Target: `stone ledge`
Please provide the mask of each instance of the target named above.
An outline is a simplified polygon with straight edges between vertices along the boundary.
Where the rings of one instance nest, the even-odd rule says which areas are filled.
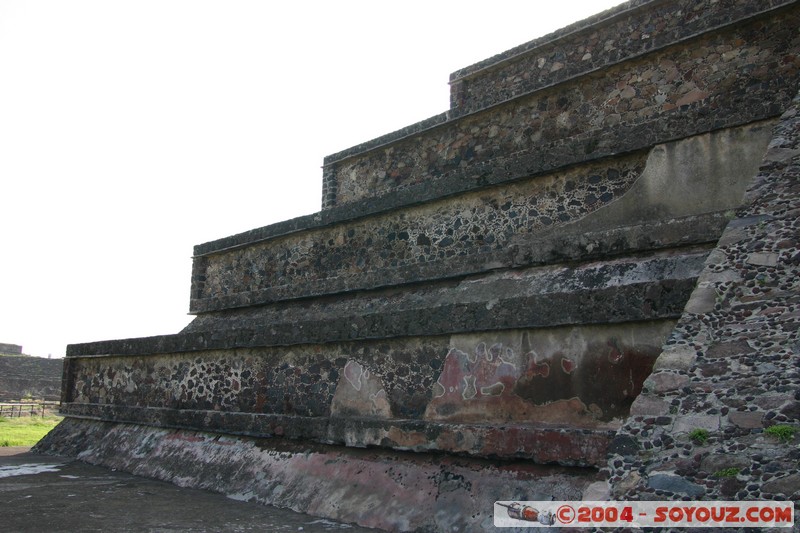
[[[432,179],[424,179],[393,187],[379,194],[326,206],[322,213],[332,211],[350,216],[365,216],[423,203],[495,185],[559,171],[569,166],[589,163],[603,159],[631,153],[665,143],[726,128],[732,128],[777,117],[788,103],[788,99],[776,94],[776,101],[749,102],[752,108],[738,108],[727,116],[711,112],[700,101],[682,106],[679,112],[661,116],[632,125],[621,124],[547,142],[539,142],[534,147],[443,172]],[[723,102],[715,104],[720,108],[733,107],[734,103]],[[330,220],[343,221],[346,216],[334,215]]]
[[[699,2],[695,0],[671,1],[654,0],[628,2],[455,72],[450,75],[452,112],[454,116],[474,112],[535,91],[585,75],[665,48],[792,4],[792,0],[778,0],[762,1],[756,11],[749,2]],[[470,85],[476,81],[483,81],[486,86],[477,90]]]
[[[256,237],[260,239],[272,238],[289,232],[324,226],[390,211],[500,184],[558,171],[570,166],[584,164],[649,148],[655,145],[674,141],[687,137],[725,128],[731,128],[776,117],[787,102],[764,103],[761,110],[737,110],[742,116],[723,117],[710,113],[698,103],[687,105],[680,114],[660,117],[654,120],[631,126],[621,125],[548,143],[540,143],[534,148],[448,172],[434,180],[428,180],[387,191],[383,194],[326,207],[320,213],[297,219],[300,224],[282,223],[196,246],[194,255],[204,255],[247,243],[246,239]]]
[[[219,349],[276,346],[428,335],[474,332],[474,323],[480,323],[482,331],[501,329],[630,322],[680,316],[684,301],[694,285],[692,278],[671,282],[644,283],[580,293],[558,293],[514,299],[487,308],[487,303],[454,304],[431,310],[415,310],[355,317],[330,318],[322,321],[269,325],[267,330],[247,327],[229,331],[215,330],[67,345],[67,358],[189,352]],[[627,307],[602,309],[603,303],[616,300],[627,302]],[[520,308],[538,310],[526,316],[519,313]],[[671,296],[668,303],[660,299],[665,295]]]
[[[436,453],[415,453],[381,449],[355,449],[275,438],[262,439],[67,418],[45,439],[37,445],[37,452],[77,457],[86,462],[172,482],[179,478],[183,485],[222,493],[236,499],[301,510],[313,515],[390,531],[482,531],[492,529],[492,505],[499,495],[520,495],[539,500],[578,500],[603,477],[596,469],[533,465],[528,461],[500,461],[448,456]]]
[[[413,420],[330,417],[303,417],[272,414],[169,409],[98,404],[81,404],[70,403],[61,405],[61,413],[69,418],[86,419],[128,424],[140,424],[162,428],[215,432],[230,435],[264,438],[275,437],[362,448],[377,446],[403,451],[426,452],[445,452],[468,456],[498,459],[527,459],[539,464],[556,464],[568,466],[595,466],[604,463],[608,445],[616,431],[612,429],[582,429],[513,424],[469,424],[433,422]]]
[[[428,191],[423,186],[483,165],[504,166],[506,159],[523,150],[535,150],[551,142],[567,144],[572,138],[585,137],[585,142],[575,144],[566,154],[602,152],[602,142],[636,138],[620,125],[649,124],[643,134],[658,130],[663,122],[675,129],[673,139],[782,114],[795,90],[796,68],[777,60],[780,56],[793,57],[797,43],[791,36],[798,15],[796,3],[770,3],[763,12],[739,1],[711,10],[709,31],[700,30],[691,41],[684,40],[630,57],[615,49],[609,54],[626,58],[610,67],[601,61],[595,72],[550,83],[547,87],[523,93],[490,87],[480,90],[490,93],[490,101],[472,113],[453,118],[408,137],[381,139],[368,150],[325,159],[322,188],[331,196],[322,209],[415,188],[418,201]],[[790,48],[771,51],[766,55],[776,60],[768,64],[752,65],[747,57],[727,54],[723,61],[716,49],[740,49],[738,43],[769,46],[766,34],[783,39]],[[671,82],[676,74],[670,69],[677,64],[680,71],[692,72],[724,70],[726,75],[692,80],[697,87],[662,83],[667,77]],[[677,23],[677,31],[684,31],[707,10],[697,10],[698,3],[686,3],[686,20]],[[526,84],[531,71],[537,70],[536,57],[531,67],[512,76],[513,83]],[[558,74],[584,62],[578,58],[570,62],[559,61]],[[697,49],[710,56],[703,62],[689,51]],[[658,77],[643,65],[661,67]],[[742,18],[738,24],[728,10],[737,11]],[[775,80],[766,80],[766,72],[775,72]],[[633,87],[623,82],[614,83],[610,80],[632,80]],[[652,76],[656,85],[644,87]],[[766,106],[771,109],[765,114],[758,109]],[[640,28],[639,32],[649,34],[651,29]],[[616,40],[629,33],[617,32]],[[580,113],[571,108],[581,103]],[[604,95],[590,99],[586,94]],[[514,120],[531,115],[531,120]],[[467,86],[475,80],[458,83]],[[644,41],[652,46],[653,38]]]
[[[503,249],[478,252],[460,258],[459,262],[447,261],[436,261],[374,272],[359,272],[357,276],[326,278],[316,281],[306,280],[300,285],[289,284],[258,290],[199,299],[196,294],[190,299],[190,313],[199,314],[236,308],[241,308],[299,298],[317,297],[355,291],[373,290],[388,286],[455,279],[502,268],[514,268],[617,257],[627,254],[658,251],[678,246],[704,245],[716,241],[727,221],[726,213],[708,213],[702,215],[601,230],[580,223],[562,227],[537,237],[515,238]],[[196,260],[196,277],[201,276],[205,267]],[[204,281],[196,281],[198,286]]]
[[[468,192],[559,171],[567,167],[591,163],[610,157],[617,157],[648,149],[655,145],[671,142],[693,135],[724,128],[732,128],[774,117],[781,112],[781,103],[765,103],[761,112],[726,120],[705,112],[700,106],[688,106],[685,112],[675,117],[661,117],[657,120],[634,126],[621,125],[607,131],[605,136],[593,131],[591,135],[543,144],[528,152],[522,152],[452,172],[438,179],[391,191],[377,197],[359,200],[327,208],[320,212],[299,217],[196,245],[193,252],[195,258],[227,251],[301,232],[311,231],[382,214]],[[586,146],[591,146],[593,150],[587,153]]]
[[[705,259],[705,251],[701,249],[636,258],[626,258],[584,265],[537,267],[454,282],[407,287],[403,290],[378,291],[313,302],[299,301],[199,317],[180,334],[154,337],[75,344],[68,346],[67,357],[181,352],[228,348],[289,345],[473,332],[477,323],[482,331],[568,325],[630,322],[679,317]]]
[[[327,156],[324,159],[324,166],[379,148],[456,119],[531,93],[546,87],[565,82],[631,59],[643,54],[657,51],[702,33],[715,30],[790,4],[795,0],[769,0],[757,14],[743,8],[736,12],[731,12],[728,6],[718,6],[726,20],[720,20],[721,12],[713,9],[706,9],[689,25],[679,23],[672,28],[672,32],[648,41],[642,48],[641,38],[638,43],[630,38],[630,32],[615,34],[615,38],[625,38],[634,49],[622,54],[615,49],[614,58],[607,52],[599,60],[574,62],[574,68],[559,69],[556,76],[549,80],[536,79],[513,91],[496,91],[501,95],[491,100],[469,105],[458,100],[457,83],[504,68],[507,64],[521,62],[525,58],[543,49],[577,37],[588,31],[596,31],[622,18],[653,9],[653,5],[668,3],[663,0],[647,1],[638,0],[625,3],[494,56],[454,72],[450,74],[451,94],[451,110]]]

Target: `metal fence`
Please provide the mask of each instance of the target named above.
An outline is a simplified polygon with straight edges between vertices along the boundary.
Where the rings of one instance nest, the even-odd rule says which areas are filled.
[[[45,416],[47,412],[53,412],[58,410],[60,402],[10,402],[8,403],[0,403],[0,417],[5,417],[10,418],[26,416]]]

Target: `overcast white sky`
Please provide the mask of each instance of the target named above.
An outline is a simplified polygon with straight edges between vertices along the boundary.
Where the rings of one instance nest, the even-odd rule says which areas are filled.
[[[69,343],[176,333],[187,324],[192,245],[320,210],[322,157],[445,111],[449,105],[449,73],[620,3],[616,0],[560,0],[556,2],[509,0],[299,1],[193,0],[0,0],[0,251],[0,342],[19,344],[30,355],[61,357]]]

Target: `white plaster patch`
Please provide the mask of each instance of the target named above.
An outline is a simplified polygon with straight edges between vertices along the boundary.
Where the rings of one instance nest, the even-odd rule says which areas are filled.
[[[344,370],[344,375],[347,380],[353,387],[356,391],[360,391],[362,386],[361,379],[362,375],[364,372],[363,367],[357,362],[351,360],[346,363]]]
[[[481,394],[485,396],[500,396],[505,389],[505,384],[498,382],[490,386],[481,387]]]
[[[387,398],[387,395],[384,389],[380,389],[378,392],[369,395],[369,399],[371,400],[372,404],[372,414],[378,415],[385,412],[390,412],[390,405]]]
[[[371,371],[357,361],[349,360],[346,364],[339,382],[334,393],[331,405],[331,414],[349,414],[358,413],[362,416],[374,416],[386,418],[391,416],[391,406],[380,376]],[[343,385],[346,380],[349,386]]]
[[[63,464],[44,464],[34,463],[32,464],[25,464],[21,465],[0,467],[0,478],[10,477],[24,475],[33,475],[48,472],[55,472],[59,471]]]
[[[234,493],[230,494],[226,494],[226,497],[233,500],[245,502],[249,502],[255,499],[256,495],[251,491],[246,491],[248,492]]]
[[[463,400],[468,400],[473,398],[477,395],[476,384],[476,377],[471,375],[469,376],[464,376],[463,379],[465,383],[465,387],[462,393]]]
[[[346,524],[342,524],[323,519],[318,519],[311,522],[308,522],[307,525],[321,525],[325,529],[337,530],[349,529],[353,526]]]
[[[504,357],[501,355],[498,357],[502,364],[509,365],[514,371],[518,370],[518,364],[515,363],[516,359],[517,359],[513,350],[509,348],[506,348],[506,356]]]

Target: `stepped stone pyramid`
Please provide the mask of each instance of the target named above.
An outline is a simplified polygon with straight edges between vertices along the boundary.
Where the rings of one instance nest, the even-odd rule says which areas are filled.
[[[635,0],[451,74],[451,109],[441,114],[324,159],[321,212],[195,246],[189,310],[197,317],[180,334],[70,345],[65,362],[62,398],[65,421],[38,446],[41,451],[71,454],[88,461],[326,517],[394,531],[491,531],[494,500],[563,500],[628,495],[650,489],[642,465],[657,460],[652,449],[670,448],[653,426],[676,428],[680,419],[707,421],[701,404],[681,406],[667,402],[672,376],[688,378],[694,363],[663,347],[676,343],[684,320],[718,306],[706,274],[723,251],[720,236],[735,220],[781,126],[785,132],[800,78],[800,7],[796,1]],[[661,484],[657,497],[680,498],[682,484]]]

